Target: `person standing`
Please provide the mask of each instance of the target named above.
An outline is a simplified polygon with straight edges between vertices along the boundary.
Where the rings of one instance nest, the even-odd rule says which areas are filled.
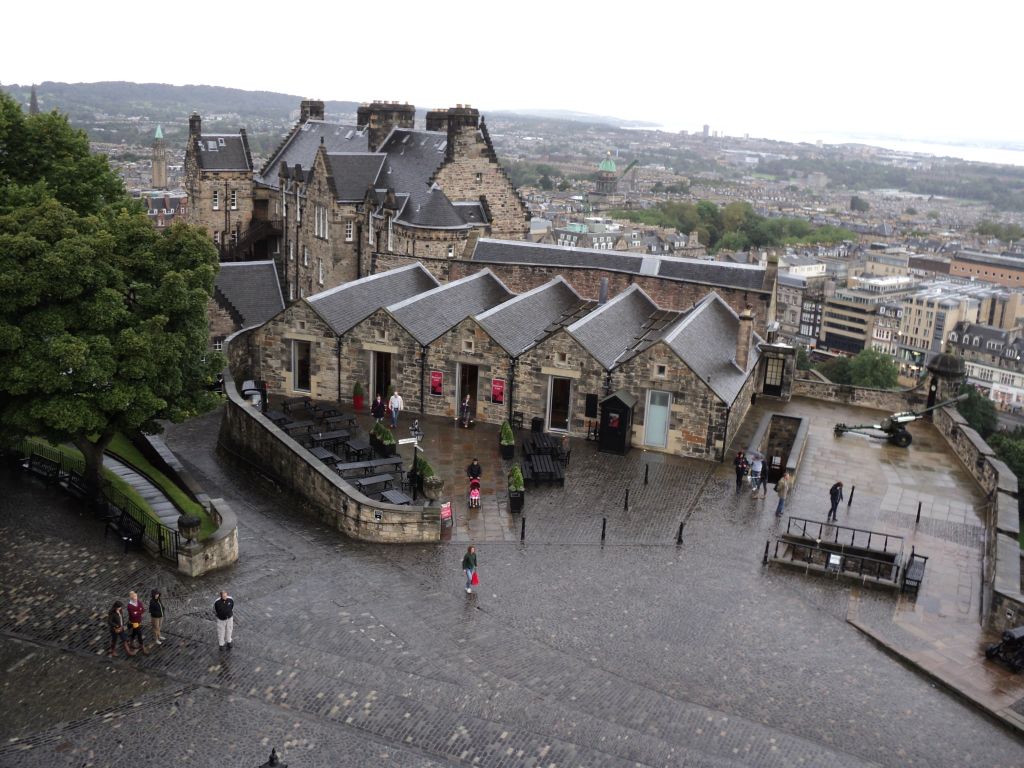
[[[108,613],[107,620],[108,627],[110,634],[110,646],[107,654],[112,657],[117,656],[117,645],[119,642],[123,643],[125,652],[129,656],[133,656],[137,654],[129,646],[123,610],[123,604],[119,601],[115,601]]]
[[[754,452],[750,458],[750,482],[752,495],[756,496],[761,483],[761,479],[764,463],[761,454]]]
[[[783,514],[785,503],[792,486],[792,480],[791,473],[787,470],[779,481],[775,484],[775,490],[778,495],[778,503],[775,516],[780,518]]]
[[[841,481],[837,481],[829,490],[830,501],[831,505],[827,520],[837,520],[837,509],[839,504],[843,499],[843,485]]]
[[[736,477],[736,494],[740,493],[742,487],[743,479],[747,474],[749,466],[743,450],[738,451],[734,460],[734,466]]]
[[[152,589],[149,610],[155,643],[159,646],[165,638],[161,635],[162,623],[165,613],[159,589]]]
[[[466,584],[465,588],[467,593],[471,593],[473,577],[477,568],[477,558],[475,546],[469,545],[462,561],[462,568],[466,576]]]
[[[391,413],[391,418],[392,430],[397,429],[399,414],[404,407],[404,402],[398,391],[396,389],[387,403]]]
[[[468,478],[473,479],[473,478],[480,479],[482,475],[482,467],[478,459],[474,458],[471,463],[467,466],[466,473]]]
[[[144,655],[148,655],[149,653],[145,646],[143,634],[142,623],[143,616],[146,610],[145,606],[140,601],[136,592],[130,591],[126,611],[127,609],[128,619],[130,629],[128,646],[137,640],[139,645],[139,649]]]
[[[383,421],[387,411],[387,407],[383,401],[382,396],[378,393],[375,400],[371,406],[371,414],[375,419],[376,423],[379,423]]]
[[[464,399],[460,407],[460,417],[461,423],[464,428],[468,428],[470,424],[470,416],[471,402],[470,395],[467,394]]]
[[[233,612],[234,602],[232,597],[225,591],[221,591],[219,598],[214,604],[214,610],[217,620],[218,641],[220,649],[232,649],[233,622]]]

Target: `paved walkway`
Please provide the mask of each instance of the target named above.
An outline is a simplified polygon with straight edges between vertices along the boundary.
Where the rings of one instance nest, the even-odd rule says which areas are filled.
[[[160,765],[172,754],[197,765],[260,765],[274,744],[292,766],[414,765],[907,766],[1020,766],[1022,741],[883,652],[847,621],[851,589],[842,583],[760,565],[760,551],[777,523],[766,503],[734,494],[730,467],[682,462],[636,451],[622,458],[589,455],[586,442],[574,447],[567,490],[540,489],[527,496],[527,542],[506,541],[500,496],[467,520],[459,535],[477,536],[483,585],[473,596],[463,593],[458,565],[465,543],[401,547],[372,546],[349,541],[309,517],[293,500],[223,462],[215,450],[217,414],[172,428],[167,440],[210,494],[229,498],[240,518],[240,562],[222,572],[192,581],[137,553],[124,555],[66,498],[24,476],[0,475],[0,541],[10,556],[0,560],[0,661],[6,673],[0,707],[0,764],[5,766]],[[105,660],[102,614],[114,598],[160,585],[168,601],[167,642],[147,658]],[[859,485],[849,517],[881,525],[871,499],[884,498],[894,484],[916,485],[929,471],[887,446],[860,440],[833,470]],[[478,453],[498,492],[502,483],[485,451],[497,450],[496,435],[480,428],[460,433],[426,422],[428,437],[439,444],[432,462],[461,479],[467,450]],[[211,605],[221,587],[237,600],[235,649],[217,651]],[[824,517],[827,486],[802,475],[790,503],[796,512]],[[940,520],[937,502],[925,537],[975,552],[978,542],[963,539],[965,522]],[[885,622],[899,603],[888,593],[860,590],[860,614]],[[823,422],[860,415],[805,401],[789,405]],[[962,470],[947,459],[930,470],[940,482],[950,472],[958,489]],[[834,438],[818,430],[812,436],[812,458],[825,454]],[[892,473],[861,476],[871,459],[892,462]],[[944,582],[928,571],[921,597]],[[977,501],[969,484],[958,501],[973,506]],[[608,518],[608,540],[600,546],[600,518]],[[685,522],[683,546],[673,544],[679,522]],[[622,504],[626,484],[632,491],[629,511]]]

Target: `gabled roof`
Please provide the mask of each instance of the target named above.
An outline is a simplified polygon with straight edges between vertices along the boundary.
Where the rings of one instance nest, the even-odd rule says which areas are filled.
[[[326,153],[327,168],[337,201],[360,202],[364,199],[368,186],[376,184],[386,157],[382,154],[360,153]]]
[[[386,307],[399,323],[421,344],[426,345],[434,340],[466,318],[474,316],[507,300],[514,295],[487,269],[441,286]]]
[[[355,126],[316,120],[309,120],[295,126],[258,174],[258,180],[274,189],[279,186],[278,172],[282,163],[289,166],[300,165],[304,168],[310,168],[323,138],[323,144],[327,153],[368,153],[367,135],[365,131],[359,132]]]
[[[418,262],[407,266],[373,275],[335,287],[309,297],[305,300],[324,320],[336,334],[341,335],[374,312],[390,303],[413,296],[437,287],[439,282]]]
[[[568,332],[608,371],[646,336],[646,328],[662,311],[638,285],[634,284],[611,300],[568,327]]]
[[[765,269],[757,265],[735,264],[672,256],[577,248],[527,242],[480,238],[470,259],[483,262],[601,269],[632,274],[655,274],[660,277],[676,280],[752,290],[763,290]]]
[[[527,349],[562,326],[586,302],[559,276],[553,280],[507,301],[478,315],[476,319],[494,340],[513,357],[517,357]]]
[[[223,171],[249,171],[253,170],[245,138],[241,133],[234,134],[205,134],[191,139],[194,143],[196,160],[199,167],[204,170]]]
[[[667,329],[662,339],[697,376],[727,405],[732,404],[761,355],[757,345],[763,341],[758,335],[753,335],[747,369],[742,371],[735,361],[736,345],[740,321],[738,316],[726,302],[713,291],[695,307]]]
[[[272,260],[251,262],[228,262],[222,263],[215,281],[216,289],[238,314],[242,327],[246,328],[262,324],[284,309],[284,302],[275,264]]]

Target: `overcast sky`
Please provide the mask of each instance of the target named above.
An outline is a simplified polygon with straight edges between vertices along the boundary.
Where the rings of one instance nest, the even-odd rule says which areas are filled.
[[[40,1],[8,3],[0,14],[4,30],[0,54],[0,82],[23,84],[46,81],[87,82],[110,80],[214,85],[281,92],[328,100],[397,100],[428,108],[467,103],[484,110],[540,108],[572,110],[654,122],[672,129],[699,130],[704,123],[726,134],[787,138],[874,133],[921,139],[1024,139],[1020,52],[1024,4],[1018,0],[805,2],[801,0],[698,2],[582,2],[562,0],[459,3],[392,2],[249,2],[157,3]]]

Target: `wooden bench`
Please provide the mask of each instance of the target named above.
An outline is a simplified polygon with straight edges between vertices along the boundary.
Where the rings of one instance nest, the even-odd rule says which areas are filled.
[[[60,463],[54,460],[36,453],[32,453],[29,458],[28,465],[28,470],[51,482],[57,482],[60,478]]]
[[[69,493],[81,499],[85,498],[87,494],[86,484],[83,475],[75,470],[70,470],[67,481],[67,489]]]
[[[525,486],[528,486],[535,481],[535,480],[532,468],[528,461],[522,463],[520,467],[523,477]]]
[[[924,576],[928,557],[916,554],[912,546],[911,555],[904,569],[901,592],[908,593],[912,593],[916,596]]]
[[[124,545],[124,551],[126,554],[130,545],[141,549],[143,545],[144,524],[138,521],[127,512],[123,510],[119,517],[111,518],[107,523],[104,533],[104,539],[110,530],[114,530],[121,539]]]

